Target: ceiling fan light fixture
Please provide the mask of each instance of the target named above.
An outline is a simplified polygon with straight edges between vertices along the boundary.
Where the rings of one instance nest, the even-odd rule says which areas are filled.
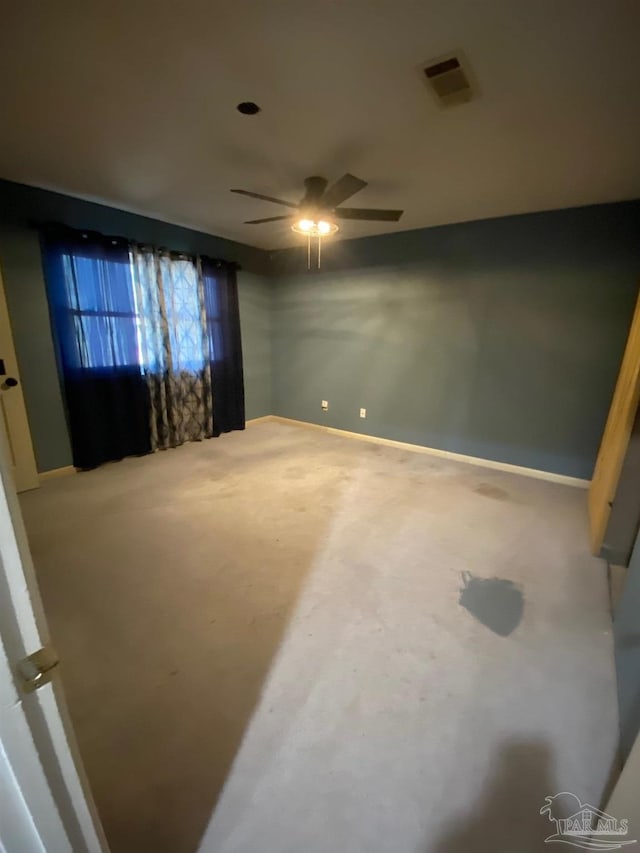
[[[319,220],[317,224],[318,231],[320,235],[325,236],[334,233],[338,230],[338,226],[328,221],[324,220]]]
[[[336,233],[340,227],[335,223],[326,219],[313,220],[308,218],[301,218],[292,224],[292,230],[297,233],[302,234],[306,236],[321,237],[329,236]]]
[[[292,229],[298,233],[309,234],[312,232],[315,224],[313,220],[306,218],[302,218],[293,224]]]

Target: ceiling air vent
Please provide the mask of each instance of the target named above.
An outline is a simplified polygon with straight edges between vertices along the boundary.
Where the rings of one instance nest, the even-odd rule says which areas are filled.
[[[449,55],[433,61],[422,67],[422,71],[429,86],[441,106],[451,106],[469,101],[473,96],[474,92],[471,85],[470,76],[465,69],[459,56]]]

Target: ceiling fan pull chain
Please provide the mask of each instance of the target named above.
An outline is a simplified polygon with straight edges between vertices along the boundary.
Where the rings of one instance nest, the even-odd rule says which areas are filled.
[[[321,265],[321,243],[322,237],[319,233],[318,238],[318,245],[317,262],[317,266],[318,270],[320,269]]]
[[[309,234],[307,235],[308,247],[308,259],[307,257],[308,263],[307,267],[309,271],[310,270],[311,248],[311,235]]]

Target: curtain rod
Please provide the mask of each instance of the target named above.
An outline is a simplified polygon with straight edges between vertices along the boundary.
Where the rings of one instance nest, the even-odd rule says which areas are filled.
[[[221,267],[225,266],[240,271],[242,267],[239,262],[213,257],[201,252],[192,253],[170,249],[164,246],[158,246],[148,243],[144,243],[119,235],[106,235],[94,229],[88,228],[78,228],[61,223],[49,221],[28,220],[28,226],[40,232],[68,232],[76,234],[93,234],[105,240],[111,240],[121,242],[144,249],[156,250],[180,258],[192,259],[199,257]]]

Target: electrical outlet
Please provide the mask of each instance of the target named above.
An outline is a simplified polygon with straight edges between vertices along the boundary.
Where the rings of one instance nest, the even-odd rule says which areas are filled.
[[[366,408],[360,408],[360,418],[366,418]]]
[[[321,407],[323,411],[327,411],[329,407],[328,401],[324,400],[322,400],[321,403]]]

